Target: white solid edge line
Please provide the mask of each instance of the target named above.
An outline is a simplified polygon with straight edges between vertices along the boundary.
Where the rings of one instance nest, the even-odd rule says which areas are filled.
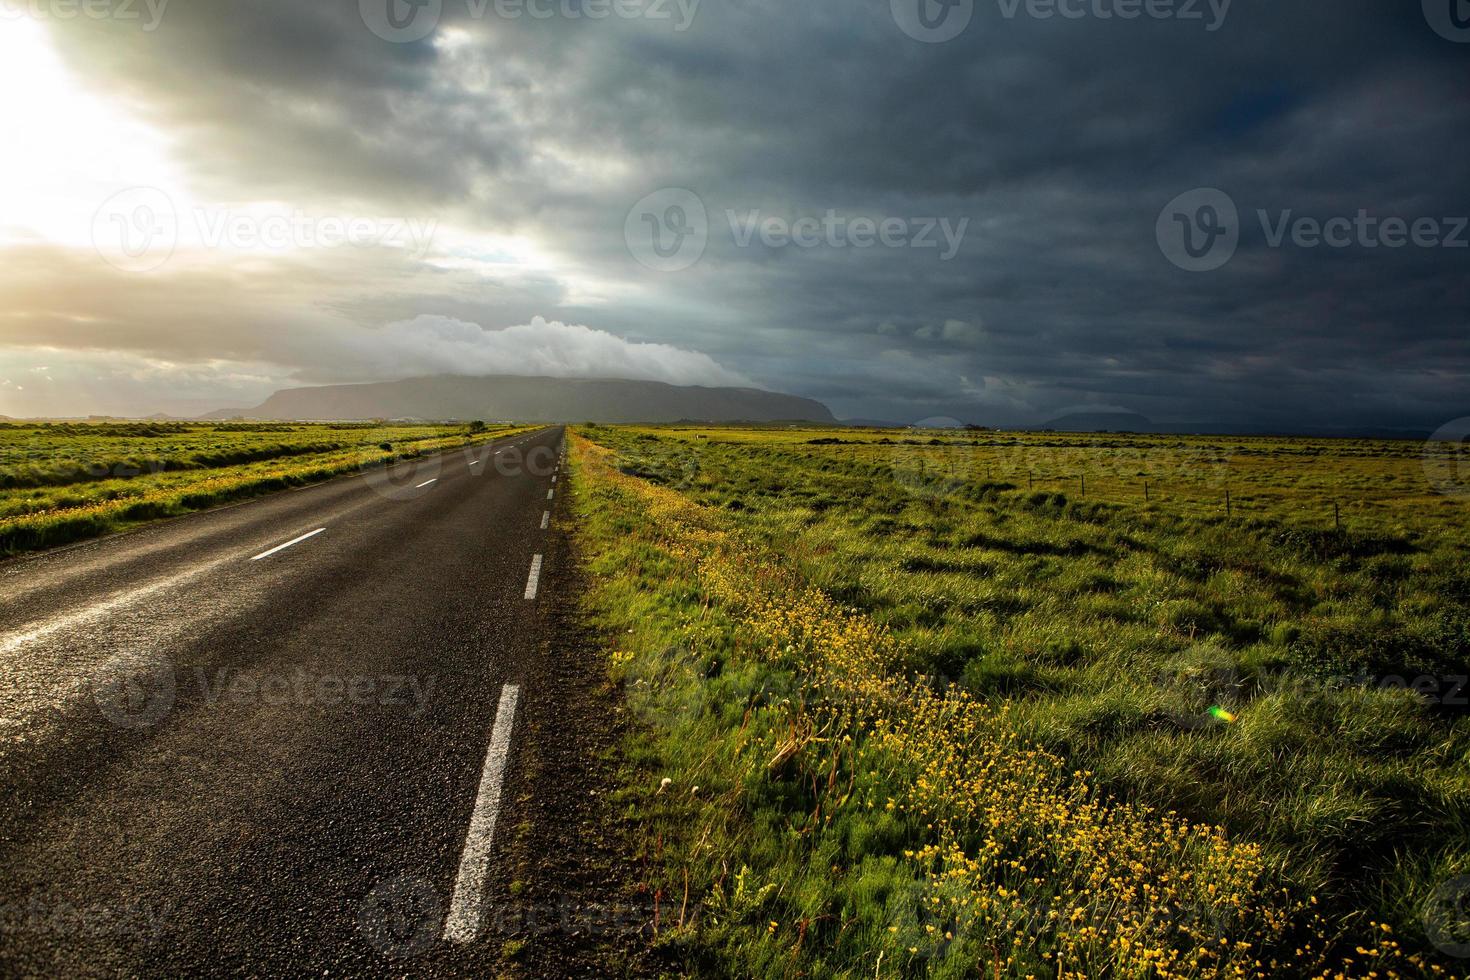
[[[415,489],[420,489],[428,486],[436,482],[437,482],[437,478],[433,478],[422,483],[416,486]]]
[[[323,527],[307,533],[268,550],[251,558],[250,561],[257,561],[266,558],[294,545],[324,532],[327,528]]]
[[[508,684],[503,686],[485,760],[476,800],[466,837],[449,911],[444,924],[443,939],[461,944],[473,941],[481,931],[485,883],[488,873],[494,832],[501,805],[502,790],[510,751],[515,714],[519,696],[519,686]]]
[[[540,527],[543,531],[548,528],[550,515],[549,511],[544,511]]]
[[[528,578],[525,594],[526,600],[531,600],[536,598],[539,585],[539,579],[542,563],[542,555],[538,554],[533,557]]]

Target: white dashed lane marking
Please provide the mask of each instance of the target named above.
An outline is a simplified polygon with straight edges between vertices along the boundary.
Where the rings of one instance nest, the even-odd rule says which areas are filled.
[[[325,528],[318,528],[257,555],[249,559],[252,561],[258,561],[271,556],[285,549],[322,533],[327,529]]]
[[[539,586],[539,580],[542,564],[542,556],[538,554],[533,557],[531,565],[524,597],[528,600],[535,599]]]
[[[499,815],[504,780],[509,758],[519,687],[508,684],[503,687],[489,743],[475,805],[468,830],[449,911],[444,924],[443,939],[462,944],[473,941],[482,930],[485,885],[488,873],[495,826]]]

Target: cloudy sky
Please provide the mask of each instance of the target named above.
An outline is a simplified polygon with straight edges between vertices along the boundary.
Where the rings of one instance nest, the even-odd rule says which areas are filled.
[[[255,404],[276,387],[439,373],[610,376],[763,387],[822,399],[840,416],[908,421],[939,415],[997,424],[1033,424],[1072,410],[1126,409],[1163,421],[1205,420],[1283,426],[1437,426],[1470,410],[1470,4],[1460,0],[853,0],[0,0],[0,414],[184,411]]]

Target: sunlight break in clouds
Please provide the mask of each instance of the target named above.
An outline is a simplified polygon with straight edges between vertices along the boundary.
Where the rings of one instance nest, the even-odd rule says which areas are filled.
[[[183,199],[180,174],[169,158],[169,139],[84,83],[60,60],[42,23],[9,14],[0,3],[0,85],[7,95],[0,102],[0,130],[6,137],[5,151],[0,154],[0,244],[37,238],[77,248],[91,248],[93,221],[99,204],[111,194],[137,184],[166,187],[169,193]]]
[[[535,317],[530,323],[494,330],[445,316],[421,315],[412,320],[395,322],[378,332],[365,332],[344,342],[353,348],[343,353],[350,370],[354,356],[359,367],[389,378],[436,374],[608,378],[660,381],[677,385],[754,386],[751,380],[722,366],[706,354],[662,344],[633,342],[604,331]]]

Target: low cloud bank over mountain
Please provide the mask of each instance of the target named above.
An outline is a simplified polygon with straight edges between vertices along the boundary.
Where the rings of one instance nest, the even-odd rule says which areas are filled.
[[[530,323],[489,330],[480,325],[444,316],[421,315],[413,319],[392,323],[382,330],[354,335],[341,354],[340,368],[365,376],[385,377],[440,374],[472,376],[499,375],[557,378],[612,378],[662,382],[674,385],[753,386],[749,379],[722,366],[708,355],[666,344],[631,341],[602,330],[535,317]]]
[[[211,417],[286,420],[430,419],[435,420],[470,419],[557,422],[595,421],[612,423],[698,421],[717,422],[834,421],[828,408],[810,399],[748,388],[677,386],[655,381],[612,379],[437,376],[382,383],[295,388],[277,392],[255,409],[216,411]]]

